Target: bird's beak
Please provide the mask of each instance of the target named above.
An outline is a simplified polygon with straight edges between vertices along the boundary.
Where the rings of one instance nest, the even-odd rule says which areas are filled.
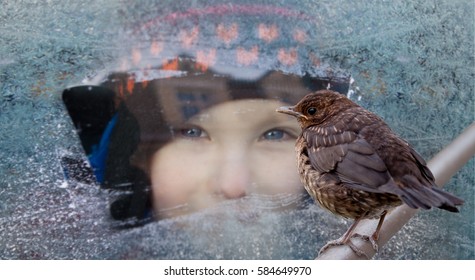
[[[307,117],[299,112],[297,111],[295,111],[295,106],[284,106],[276,109],[277,112],[287,114],[293,116],[297,118],[302,118],[307,119]]]

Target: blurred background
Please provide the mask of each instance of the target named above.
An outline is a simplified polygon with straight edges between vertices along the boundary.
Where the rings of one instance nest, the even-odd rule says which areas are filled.
[[[134,51],[151,42],[143,29],[157,20],[157,15],[175,16],[171,25],[190,25],[194,22],[180,21],[180,16],[202,12],[196,18],[206,17],[206,12],[217,6],[223,7],[221,1],[87,1],[4,1],[0,13],[0,158],[0,259],[116,259],[120,258],[207,259],[313,259],[322,245],[342,234],[350,223],[308,203],[299,208],[276,214],[257,209],[260,220],[249,222],[235,216],[232,200],[215,209],[151,223],[141,227],[122,229],[114,227],[108,212],[108,194],[93,183],[76,182],[66,179],[61,161],[64,156],[85,157],[79,138],[61,98],[62,91],[68,87],[85,83],[95,77],[134,62]],[[306,54],[314,54],[312,63],[352,75],[348,95],[356,102],[381,116],[396,132],[409,141],[424,158],[429,160],[475,120],[474,85],[475,66],[474,53],[475,3],[469,0],[433,1],[362,1],[358,3],[343,0],[321,1],[253,1],[239,0],[227,5],[253,5],[272,6],[275,11],[294,11],[289,14],[282,12],[277,20],[289,19],[292,24],[316,27],[305,39]],[[473,158],[443,188],[465,200],[459,215],[437,210],[419,212],[375,257],[381,259],[475,259],[474,201],[475,169]],[[261,64],[269,68],[274,67],[275,52],[263,50]],[[299,60],[282,70],[298,73],[309,64],[310,60]],[[251,25],[271,20],[265,17],[247,16],[243,19]],[[240,38],[239,45],[251,46],[254,36]],[[202,46],[214,47],[213,42],[202,39]],[[219,64],[232,63],[223,54]],[[164,53],[175,44],[164,45]],[[219,211],[220,219],[214,219]]]

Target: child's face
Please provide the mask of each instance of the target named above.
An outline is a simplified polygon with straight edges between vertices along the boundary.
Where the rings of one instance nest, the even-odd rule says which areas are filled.
[[[300,132],[298,124],[291,117],[276,113],[275,109],[286,104],[277,101],[257,100],[242,100],[223,103],[215,106],[195,116],[183,126],[175,130],[175,139],[156,152],[152,157],[151,174],[154,210],[159,218],[173,216],[206,208],[226,199],[236,199],[253,193],[266,195],[303,193],[303,190],[297,172],[294,148],[295,141]]]

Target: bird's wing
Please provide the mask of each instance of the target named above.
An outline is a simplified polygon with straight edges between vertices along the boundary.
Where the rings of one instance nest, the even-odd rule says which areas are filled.
[[[307,151],[312,167],[319,172],[332,177],[332,179],[342,183],[347,187],[375,193],[391,193],[397,195],[410,207],[428,209],[436,207],[455,212],[459,212],[455,206],[463,204],[462,200],[436,187],[433,181],[434,177],[426,165],[424,160],[410,147],[410,152],[421,173],[423,179],[409,173],[396,178],[397,182],[393,179],[384,162],[369,143],[355,133],[350,131],[339,132],[332,127],[326,128],[310,127],[304,131],[303,135],[307,143]]]
[[[369,143],[363,138],[358,137],[356,133],[349,131],[339,132],[332,127],[328,128],[310,127],[304,131],[304,136],[308,145],[307,149],[311,164],[315,169],[321,173],[329,173],[335,175],[339,181],[350,187],[371,192],[387,192],[387,183],[395,184],[392,179],[385,164]]]
[[[452,212],[458,212],[457,206],[463,204],[463,200],[453,195],[438,188],[435,182],[435,178],[430,170],[427,166],[425,160],[408,144],[410,155],[411,155],[417,168],[421,175],[409,174],[403,175],[401,179],[400,179],[402,187],[398,188],[396,192],[407,204],[411,206],[407,201],[411,202],[417,207],[428,209],[433,206]]]
[[[415,162],[423,177],[426,185],[434,186],[435,188],[435,179],[432,173],[428,167],[424,159],[408,144],[407,144],[409,148],[411,154],[415,161]]]

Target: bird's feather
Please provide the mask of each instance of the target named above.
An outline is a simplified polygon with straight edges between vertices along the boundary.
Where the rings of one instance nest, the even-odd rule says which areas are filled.
[[[308,145],[308,153],[311,164],[317,171],[335,174],[344,183],[351,187],[372,192],[381,192],[378,187],[387,183],[391,178],[383,161],[365,139],[357,138],[356,134],[351,137],[343,137],[343,133],[331,132],[331,129],[326,130],[308,129],[302,134],[306,139],[307,143],[315,143],[332,142],[332,146],[324,146]],[[325,138],[332,139],[336,139],[336,141],[324,140]]]

